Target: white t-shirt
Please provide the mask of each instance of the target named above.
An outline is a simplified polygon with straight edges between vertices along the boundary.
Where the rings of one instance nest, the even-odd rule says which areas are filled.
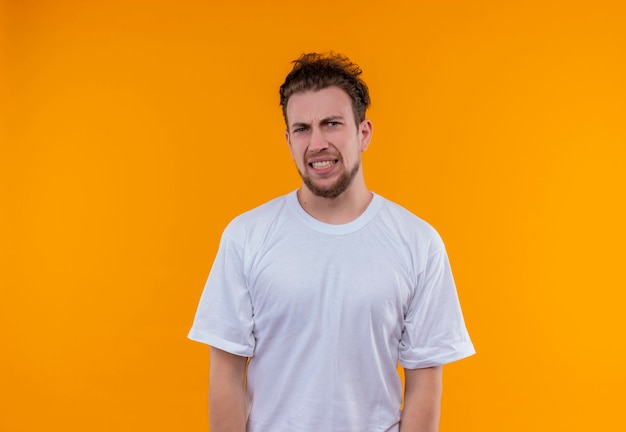
[[[302,209],[294,191],[235,218],[224,231],[218,252],[205,287],[189,337],[234,354],[250,357],[247,374],[247,390],[251,403],[248,432],[354,432],[397,431],[400,416],[401,384],[396,369],[398,362],[405,368],[413,369],[445,364],[473,354],[474,350],[466,330],[444,245],[432,227],[403,208],[375,194],[366,211],[354,221],[339,225],[325,224],[313,218]]]

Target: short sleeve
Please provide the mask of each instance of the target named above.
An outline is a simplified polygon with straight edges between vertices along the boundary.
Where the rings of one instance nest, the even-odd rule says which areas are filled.
[[[449,262],[445,249],[442,244],[440,249],[428,257],[423,271],[418,275],[416,287],[404,320],[404,327],[400,342],[399,355],[400,364],[405,368],[413,369],[437,366],[452,362],[476,353],[467,332]]]
[[[192,340],[204,343],[236,355],[249,357],[253,355],[255,346],[253,312],[251,301],[244,273],[244,248],[225,232],[222,236],[218,252],[206,283],[198,306],[193,324],[188,336]]]

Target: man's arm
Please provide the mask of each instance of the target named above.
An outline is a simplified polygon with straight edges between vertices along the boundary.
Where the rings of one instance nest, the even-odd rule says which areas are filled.
[[[401,416],[400,427],[400,432],[435,432],[439,431],[440,410],[442,389],[442,377],[443,365],[434,367],[419,369],[404,369],[405,381],[404,408]]]
[[[211,432],[245,432],[247,419],[247,405],[244,384],[246,369],[247,357],[237,356],[211,346],[210,351],[210,373],[209,396],[210,428]]]

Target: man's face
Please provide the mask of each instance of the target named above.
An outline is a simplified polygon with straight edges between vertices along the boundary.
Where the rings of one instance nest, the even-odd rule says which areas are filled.
[[[316,91],[308,91],[292,95],[288,101],[286,110],[288,122],[286,136],[292,156],[305,186],[315,195],[326,198],[334,198],[340,195],[350,187],[357,176],[361,176],[361,153],[366,150],[371,138],[371,124],[368,119],[356,126],[350,97],[342,90],[337,87],[329,87]]]

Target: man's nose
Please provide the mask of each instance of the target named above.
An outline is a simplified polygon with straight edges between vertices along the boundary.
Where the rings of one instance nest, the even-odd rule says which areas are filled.
[[[308,147],[308,151],[312,153],[316,153],[328,148],[329,144],[323,132],[318,127],[313,127],[311,133],[310,138],[310,142]]]

